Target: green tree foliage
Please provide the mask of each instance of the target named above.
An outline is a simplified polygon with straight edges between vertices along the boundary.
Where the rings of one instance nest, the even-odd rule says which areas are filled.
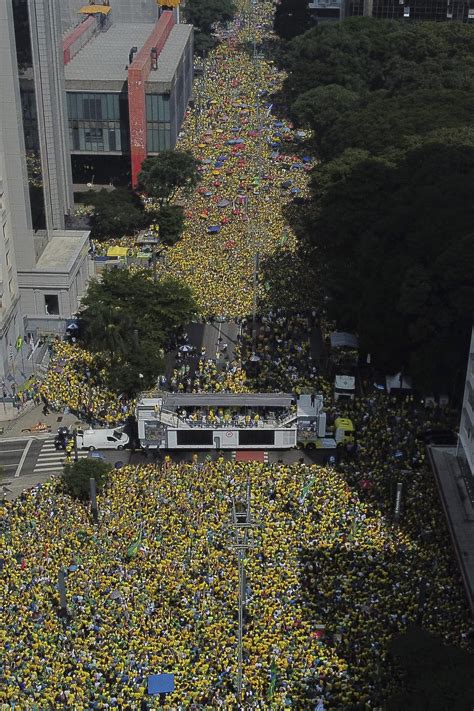
[[[474,697],[474,657],[462,649],[452,646],[444,645],[442,641],[420,628],[410,627],[404,635],[394,639],[390,646],[391,655],[395,657],[404,674],[402,685],[388,701],[386,707],[388,711],[396,711],[402,708],[408,711],[419,711],[424,708],[433,711],[443,711],[447,709],[455,709],[461,711],[471,711]]]
[[[132,274],[126,270],[113,269],[103,272],[101,281],[92,281],[82,303],[80,317],[83,324],[83,339],[88,348],[105,356],[108,364],[108,386],[115,391],[132,394],[153,385],[164,367],[163,352],[174,344],[178,331],[192,318],[195,308],[189,289],[175,280],[169,279],[154,283],[142,273]]]
[[[313,175],[313,202],[307,218],[305,234],[311,248],[314,268],[323,261],[325,285],[330,296],[329,309],[340,324],[359,332],[363,346],[374,354],[377,365],[393,371],[403,366],[415,376],[419,385],[428,388],[435,382],[450,387],[457,368],[462,368],[466,356],[470,326],[474,315],[474,246],[473,231],[474,207],[469,195],[474,175],[474,144],[447,145],[428,142],[401,155],[395,163],[354,151],[329,164]]]
[[[234,16],[236,11],[236,7],[233,0],[188,0],[184,9],[187,17],[187,21],[195,27],[195,51],[199,54],[204,55],[217,44],[217,40],[213,35],[213,29],[216,23],[224,23],[230,21]]]
[[[86,459],[80,459],[76,462],[70,462],[65,465],[61,480],[67,492],[75,498],[86,500],[89,498],[90,486],[90,479],[94,478],[96,482],[96,488],[98,492],[104,487],[112,470],[112,466],[108,463],[98,458],[88,458]]]
[[[94,213],[91,218],[90,222],[93,238],[102,239],[112,237],[117,238],[125,235],[129,235],[142,228],[149,222],[149,218],[145,212],[139,198],[134,194],[123,188],[110,191],[103,189],[99,191],[90,191],[84,194],[83,202],[94,207]]]
[[[474,85],[474,36],[470,27],[461,23],[402,23],[369,18],[356,17],[347,19],[341,23],[326,23],[290,41],[283,55],[283,61],[288,74],[285,84],[285,92],[291,103],[301,94],[320,86],[336,84],[362,95],[368,92],[383,90],[391,92],[419,88],[435,89],[442,88],[472,89]]]
[[[173,245],[178,241],[183,231],[184,225],[184,211],[182,207],[174,205],[163,204],[157,214],[157,223],[159,227],[159,232],[161,243],[168,245]]]
[[[323,163],[312,173],[310,206],[298,214],[287,213],[302,242],[301,248],[330,299],[327,307],[340,326],[359,331],[363,347],[374,355],[373,363],[389,372],[405,368],[420,388],[452,391],[464,368],[470,328],[474,314],[474,265],[473,210],[469,187],[474,177],[474,131],[472,127],[474,74],[474,34],[460,23],[402,23],[363,18],[353,18],[315,28],[283,46],[283,60],[288,72],[284,90],[293,120],[313,130],[313,147]]]
[[[196,186],[200,178],[198,170],[199,162],[190,153],[170,150],[161,152],[159,155],[145,159],[138,177],[141,187],[152,197],[156,198],[161,205],[170,201],[179,189],[191,190]]]
[[[346,106],[340,101],[338,105],[339,115],[332,114],[330,105],[321,111],[321,117],[314,115],[315,108],[312,101],[307,111],[313,110],[313,117],[307,122],[315,132],[320,156],[326,159],[330,159],[348,148],[363,148],[375,154],[385,153],[389,146],[404,147],[412,136],[423,135],[440,127],[455,130],[463,126],[470,127],[474,113],[474,95],[470,92],[444,89],[432,90],[422,89],[391,95],[385,92],[376,92],[357,106],[354,101],[351,107],[349,97],[354,95],[341,87],[339,91],[348,93]],[[307,93],[326,93],[331,87],[322,87]],[[295,108],[300,105],[307,94],[295,101]]]
[[[304,33],[313,27],[315,23],[311,12],[309,8],[309,0],[279,0],[276,6],[274,18],[274,32],[281,38],[285,40],[289,40],[299,35]]]

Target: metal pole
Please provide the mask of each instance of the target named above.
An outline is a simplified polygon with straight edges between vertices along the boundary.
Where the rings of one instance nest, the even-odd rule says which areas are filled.
[[[156,285],[157,277],[157,266],[156,251],[154,247],[153,248],[152,254],[153,266],[153,281]]]
[[[61,616],[67,616],[67,607],[66,590],[65,579],[66,577],[64,569],[60,568],[58,575],[58,587],[60,598],[60,612]]]
[[[90,495],[91,507],[93,518],[94,524],[98,524],[98,513],[96,493],[96,482],[95,478],[91,477],[89,481],[90,481]]]
[[[258,280],[259,258],[259,252],[258,247],[254,259],[253,289],[253,293],[252,332],[252,353],[255,354],[256,352],[256,344],[257,328],[256,324],[257,308],[257,292]]]
[[[74,457],[74,461],[77,462],[78,460],[77,438],[77,428],[73,428],[73,441]]]
[[[244,605],[243,596],[244,570],[243,555],[244,555],[243,551],[239,551],[238,556],[239,584],[238,609],[238,658],[237,681],[237,694],[239,702],[241,701],[242,689],[243,667],[243,603]]]

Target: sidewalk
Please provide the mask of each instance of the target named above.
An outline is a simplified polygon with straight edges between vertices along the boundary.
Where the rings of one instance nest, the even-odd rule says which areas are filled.
[[[67,426],[88,427],[85,423],[81,422],[73,413],[65,414],[58,412],[51,412],[46,416],[42,414],[43,404],[27,407],[17,418],[1,422],[0,426],[3,427],[3,432],[0,436],[0,440],[21,437],[37,436],[42,437],[48,436],[48,432],[37,432],[31,431],[34,426],[41,422],[50,427],[51,433],[55,434],[57,430],[60,426]]]

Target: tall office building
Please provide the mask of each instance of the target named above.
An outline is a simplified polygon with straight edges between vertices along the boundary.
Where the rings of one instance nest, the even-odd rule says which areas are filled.
[[[467,23],[474,22],[474,0],[344,0],[344,17],[357,16],[369,16],[380,19],[397,19],[407,21],[428,21],[445,22],[454,21]]]
[[[66,319],[74,313],[89,278],[88,233],[64,231],[65,217],[72,208],[72,185],[66,130],[67,124],[60,38],[59,4],[50,0],[6,0],[0,3],[0,203],[0,378],[8,383],[20,380],[28,371],[29,343],[46,334],[63,332]]]

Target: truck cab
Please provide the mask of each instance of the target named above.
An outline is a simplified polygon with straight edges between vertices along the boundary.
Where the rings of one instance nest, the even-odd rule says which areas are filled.
[[[347,418],[337,417],[334,422],[334,438],[337,445],[351,444],[355,443],[355,428],[353,423],[351,419]]]

